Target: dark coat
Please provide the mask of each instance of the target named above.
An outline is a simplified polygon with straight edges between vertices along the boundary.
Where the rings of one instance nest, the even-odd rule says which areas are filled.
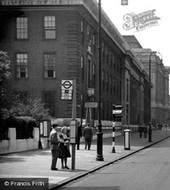
[[[84,129],[83,134],[84,138],[87,139],[92,139],[93,135],[93,132],[91,127],[90,126],[86,126]]]
[[[50,149],[53,150],[58,150],[59,144],[58,136],[56,131],[54,128],[50,133],[49,137],[50,145],[51,143]]]
[[[65,138],[63,134],[60,134],[59,137],[61,139],[59,149],[59,158],[68,158],[66,157],[70,158],[71,156],[69,149],[69,139],[67,135],[66,134],[67,138],[66,136]]]

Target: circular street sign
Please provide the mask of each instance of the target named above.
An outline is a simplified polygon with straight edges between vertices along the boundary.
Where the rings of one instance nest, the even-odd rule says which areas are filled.
[[[65,89],[69,89],[72,85],[73,84],[69,81],[64,81],[63,84],[62,84]]]

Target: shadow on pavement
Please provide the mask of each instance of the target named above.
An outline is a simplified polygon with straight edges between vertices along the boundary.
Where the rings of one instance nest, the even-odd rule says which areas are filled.
[[[21,152],[16,153],[12,153],[1,155],[0,156],[0,163],[15,162],[27,162],[26,159],[26,158],[30,156],[30,157],[43,156],[49,156],[47,155],[51,156],[51,153],[49,149],[41,149],[37,150],[32,150]]]
[[[16,157],[10,157],[4,156],[0,156],[0,163],[4,163],[15,162],[25,162],[25,159]]]

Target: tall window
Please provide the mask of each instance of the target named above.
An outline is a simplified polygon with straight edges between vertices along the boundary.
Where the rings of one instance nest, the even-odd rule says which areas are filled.
[[[81,56],[81,81],[84,82],[84,58],[85,57]]]
[[[28,78],[28,54],[24,53],[20,53],[22,54],[18,54],[16,55],[17,69],[17,78]]]
[[[96,83],[96,66],[94,62],[92,70],[92,74],[93,76],[92,77],[94,87]]]
[[[113,79],[111,75],[110,77],[110,93],[112,96],[113,86]]]
[[[49,109],[50,115],[53,116],[55,115],[55,95],[56,95],[55,91],[47,91],[43,93],[44,107],[48,109]]]
[[[17,39],[27,39],[28,37],[28,18],[26,17],[18,17],[16,22],[17,34]]]
[[[84,22],[82,20],[80,24],[81,26],[81,43],[84,43]]]
[[[44,54],[44,77],[47,78],[55,78],[56,76],[55,66],[56,62],[56,54],[54,53],[47,53],[49,54]]]
[[[103,92],[105,89],[105,72],[106,71],[102,70],[102,80]]]
[[[91,86],[91,73],[92,75],[91,66],[91,60],[88,56],[88,58],[87,62],[88,60],[87,65],[87,83],[89,89]]]
[[[55,16],[45,16],[44,19],[44,25],[45,35],[45,39],[55,39],[56,37],[56,21]]]
[[[109,90],[109,75],[110,74],[106,73],[106,87],[107,93]]]

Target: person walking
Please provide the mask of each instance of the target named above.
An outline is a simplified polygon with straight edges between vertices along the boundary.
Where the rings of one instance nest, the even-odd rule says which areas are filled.
[[[142,138],[143,128],[143,126],[141,124],[139,127],[139,137]]]
[[[92,129],[88,123],[87,125],[84,129],[83,134],[85,141],[85,149],[87,149],[87,146],[89,151],[91,147],[92,136],[93,138],[93,133]]]
[[[70,139],[69,141],[68,131],[66,126],[65,126],[61,128],[61,134],[59,135],[60,141],[59,153],[59,157],[61,160],[62,169],[69,169],[69,167],[67,165],[67,158],[70,158],[71,156],[69,149],[69,143]]]
[[[52,157],[51,170],[58,170],[56,167],[57,161],[59,154],[59,142],[58,138],[57,129],[58,125],[57,124],[53,124],[52,127],[53,128],[51,132],[50,131],[49,139],[50,143],[50,147],[52,155]]]
[[[144,138],[147,138],[147,126],[145,125],[143,126]]]
[[[79,122],[78,125],[78,129],[77,142],[77,150],[81,149],[80,148],[80,139],[82,136],[82,128]]]

